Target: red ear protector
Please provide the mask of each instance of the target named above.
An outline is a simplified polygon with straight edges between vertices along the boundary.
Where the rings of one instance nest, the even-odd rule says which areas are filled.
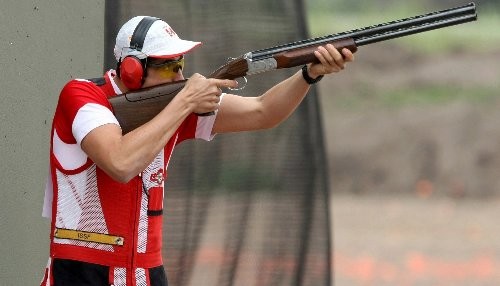
[[[127,88],[132,90],[139,89],[144,83],[147,73],[146,65],[147,59],[141,59],[133,55],[129,55],[122,59],[120,59],[117,65],[117,73],[121,80]],[[130,49],[132,49],[141,52],[143,47],[146,36],[149,29],[154,22],[161,19],[154,17],[144,17],[138,24],[135,29],[130,42]]]

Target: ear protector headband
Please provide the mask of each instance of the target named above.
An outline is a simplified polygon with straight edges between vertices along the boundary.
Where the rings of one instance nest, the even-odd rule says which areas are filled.
[[[147,60],[146,58],[142,59],[134,55],[129,55],[124,58],[119,60],[117,67],[117,73],[121,80],[127,88],[132,90],[139,89],[144,83],[147,73],[146,64]],[[161,19],[154,17],[144,17],[138,24],[135,29],[130,42],[130,49],[132,49],[141,52],[142,50],[147,33],[154,22]]]

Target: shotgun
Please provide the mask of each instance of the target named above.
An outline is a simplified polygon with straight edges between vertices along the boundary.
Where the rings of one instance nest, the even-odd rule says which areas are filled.
[[[466,5],[458,7],[402,19],[326,36],[303,40],[247,53],[237,58],[231,60],[214,71],[209,77],[221,79],[234,79],[272,70],[295,67],[310,63],[317,62],[314,52],[320,45],[333,44],[339,51],[346,48],[354,53],[361,46],[432,30],[465,23],[477,20],[476,6],[473,2]],[[115,115],[121,126],[124,135],[147,122],[159,113],[185,85],[186,80],[183,80],[128,92],[108,99]]]

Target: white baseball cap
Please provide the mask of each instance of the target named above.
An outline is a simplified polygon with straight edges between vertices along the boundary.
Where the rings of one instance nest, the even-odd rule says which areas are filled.
[[[138,49],[131,47],[130,43],[137,27],[142,20],[149,16],[136,16],[124,24],[119,31],[116,38],[116,42],[114,50],[115,57],[117,61],[127,56],[132,55],[142,58],[148,57],[163,58],[174,58],[179,56],[185,54],[201,44],[201,42],[197,42],[180,39],[173,29],[164,21],[158,18],[153,19],[152,24],[146,32],[142,48]]]

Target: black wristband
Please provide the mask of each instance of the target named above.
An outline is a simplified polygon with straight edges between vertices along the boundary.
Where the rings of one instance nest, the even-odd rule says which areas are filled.
[[[321,75],[317,77],[314,79],[309,76],[308,71],[307,65],[304,65],[302,68],[302,75],[305,81],[310,85],[314,84],[320,81],[323,77],[323,75]]]

